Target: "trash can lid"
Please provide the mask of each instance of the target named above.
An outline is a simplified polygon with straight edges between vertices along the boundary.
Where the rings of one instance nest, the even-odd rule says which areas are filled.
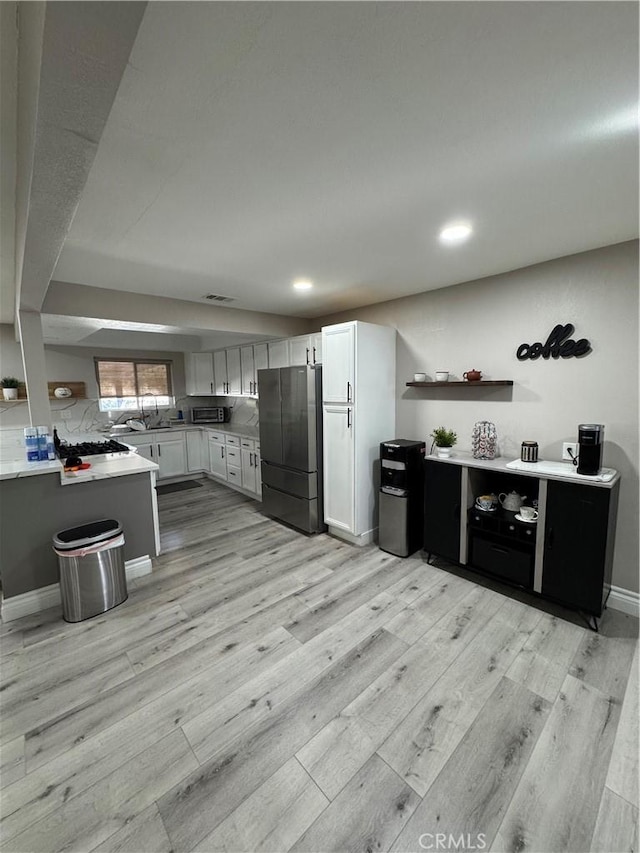
[[[119,521],[112,519],[105,519],[58,532],[53,538],[53,546],[61,550],[69,550],[88,545],[96,544],[114,537],[122,533],[122,526]]]

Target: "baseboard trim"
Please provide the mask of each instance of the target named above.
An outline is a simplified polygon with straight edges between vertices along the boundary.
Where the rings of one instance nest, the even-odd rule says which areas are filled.
[[[29,591],[23,594],[2,600],[0,614],[3,622],[8,622],[61,605],[61,598],[59,584],[57,583],[45,587]],[[152,573],[152,561],[148,554],[125,562],[126,577],[128,581]]]
[[[328,525],[328,533],[333,536],[356,546],[361,547],[374,542],[377,532],[377,528],[369,530],[364,533],[359,535],[355,535],[332,525]]]
[[[640,593],[615,586],[611,586],[611,590],[607,602],[607,606],[618,611],[640,618]]]

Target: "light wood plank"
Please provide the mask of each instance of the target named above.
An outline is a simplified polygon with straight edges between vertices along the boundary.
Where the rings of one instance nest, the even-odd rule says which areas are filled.
[[[101,844],[93,849],[93,853],[173,853],[170,841],[158,812],[157,807],[154,803],[141,812],[127,824],[108,838]]]
[[[390,668],[379,677],[297,753],[297,757],[327,796],[332,800],[349,780],[367,761],[451,664],[482,627],[491,613],[491,607],[484,612],[478,605],[486,599],[487,591],[477,587],[464,600],[464,607],[442,619],[419,641],[415,644]],[[503,604],[504,600],[494,597],[496,609]]]
[[[548,716],[551,707],[550,703],[523,687],[503,678],[431,787],[429,791],[393,845],[395,851],[418,849],[421,832],[445,833],[446,838],[464,836],[482,850],[491,843]]]
[[[538,612],[516,602],[507,602],[464,649],[444,674],[384,742],[378,751],[383,759],[423,797],[434,781],[523,646],[540,617]]]
[[[640,690],[639,679],[639,653],[637,643],[623,704],[607,776],[606,784],[612,791],[632,804],[637,805],[640,797],[639,786],[639,759],[640,749],[639,736],[640,718],[639,695]]]
[[[515,659],[507,673],[508,677],[554,703],[570,665],[578,650],[580,643],[584,640],[587,630],[555,617],[543,614],[531,636]]]
[[[201,714],[184,725],[185,733],[200,760],[204,760],[220,749],[229,746],[246,730],[267,719],[287,701],[304,690],[327,669],[340,660],[368,636],[378,629],[403,606],[383,592],[341,620],[336,624],[294,651],[289,656],[227,696],[214,703]]]
[[[625,693],[631,665],[637,642],[637,638],[606,636],[589,630],[585,635],[575,656],[570,671],[571,675],[607,694],[613,696],[622,702]]]
[[[12,850],[34,853],[56,853],[60,851],[87,851],[101,843],[125,826],[179,780],[196,768],[197,763],[182,733],[176,731],[80,795],[29,827],[11,840]]]
[[[620,707],[616,700],[585,683],[569,675],[565,680],[545,727],[516,790],[493,847],[497,851],[548,851],[556,850],[581,852],[589,850],[620,711]]]
[[[377,755],[372,757],[293,847],[292,851],[314,853],[321,851],[344,853],[364,851],[387,851],[418,806],[419,798]]]
[[[25,740],[23,735],[0,746],[0,788],[3,788],[22,778],[26,772],[25,767],[25,750],[24,746]]]
[[[286,763],[249,796],[209,835],[197,844],[198,853],[234,853],[238,851],[263,851],[271,853],[281,853],[289,849],[330,803],[296,760],[290,758]]]
[[[328,670],[301,696],[294,697],[264,723],[254,727],[229,747],[219,752],[162,798],[158,803],[161,815],[173,844],[180,849],[192,849],[267,779],[329,720],[403,653],[407,645],[384,631],[378,631]]]
[[[287,642],[282,642],[283,628],[264,636],[263,641],[252,645],[236,657],[232,667],[225,671],[219,667],[211,671],[206,670],[191,679],[148,702],[144,702],[131,713],[101,729],[99,725],[75,745],[4,790],[2,800],[2,833],[7,837],[17,834],[29,825],[80,794],[128,760],[151,746],[212,704],[244,678],[286,656],[292,648],[297,648],[298,643],[289,636]]]
[[[408,643],[414,643],[427,633],[439,620],[448,613],[466,597],[474,586],[464,579],[449,575],[441,579],[389,623],[388,630]],[[460,616],[462,625],[466,616],[463,612]]]
[[[205,683],[215,680],[218,684],[222,695],[233,690],[252,677],[269,651],[286,654],[299,644],[282,628],[276,628],[270,636],[249,642],[235,642],[232,631],[205,641],[174,656],[161,667],[156,667],[66,712],[27,732],[25,744],[28,774],[87,738],[91,737],[183,683],[199,678]]]
[[[590,849],[594,853],[637,853],[639,847],[638,818],[638,809],[605,787],[602,798]]]

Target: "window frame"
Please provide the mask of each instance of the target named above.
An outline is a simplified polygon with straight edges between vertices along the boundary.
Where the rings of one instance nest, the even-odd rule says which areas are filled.
[[[153,400],[157,407],[171,408],[175,403],[173,376],[173,361],[168,359],[129,357],[112,357],[94,356],[94,367],[98,393],[98,402],[100,411],[107,412],[111,411],[116,412],[137,411],[143,409],[145,400]],[[101,362],[108,363],[121,363],[133,365],[136,394],[129,397],[107,396],[102,396],[101,389],[99,366]],[[165,365],[167,377],[167,395],[139,394],[137,365]],[[136,406],[103,407],[102,401],[132,399],[136,400]],[[162,398],[167,398],[168,404],[159,404],[155,401]]]

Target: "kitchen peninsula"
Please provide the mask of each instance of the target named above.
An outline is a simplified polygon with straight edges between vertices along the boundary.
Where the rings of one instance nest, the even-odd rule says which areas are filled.
[[[65,473],[61,461],[30,463],[14,457],[21,448],[18,442],[14,451],[4,443],[4,461],[0,461],[0,498],[2,509],[0,520],[2,602],[2,619],[7,621],[56,604],[58,600],[58,574],[57,559],[51,547],[52,536],[60,530],[105,518],[115,518],[122,522],[125,536],[124,553],[128,577],[151,572],[151,556],[158,554],[159,542],[155,480],[158,465],[133,452],[124,456],[96,460],[88,470],[73,474]]]

